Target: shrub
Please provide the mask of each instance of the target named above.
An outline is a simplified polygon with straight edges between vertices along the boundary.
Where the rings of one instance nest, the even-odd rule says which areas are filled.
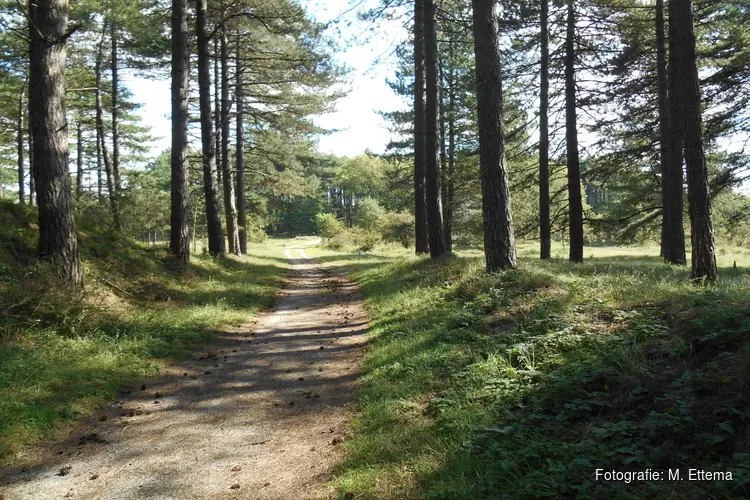
[[[380,230],[384,222],[386,213],[385,209],[374,199],[369,197],[358,201],[356,206],[355,219],[356,226],[365,230],[376,231]]]
[[[385,212],[381,228],[383,235],[383,239],[388,242],[399,243],[408,249],[414,237],[415,229],[415,223],[414,216],[407,212]]]
[[[342,222],[338,220],[334,214],[324,213],[320,213],[315,216],[318,233],[319,236],[326,239],[331,239],[341,234],[346,230]]]

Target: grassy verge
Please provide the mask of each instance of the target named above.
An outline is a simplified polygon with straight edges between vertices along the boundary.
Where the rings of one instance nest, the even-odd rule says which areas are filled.
[[[720,253],[721,281],[704,289],[688,284],[688,269],[670,267],[634,248],[587,248],[588,263],[576,266],[558,259],[543,263],[535,259],[536,249],[522,247],[520,269],[489,276],[483,273],[481,256],[473,250],[432,262],[396,250],[369,255],[336,253],[320,249],[307,251],[332,266],[345,266],[361,285],[372,319],[372,342],[359,395],[359,414],[352,439],[346,443],[350,455],[338,474],[340,493],[347,498],[434,498],[457,499],[496,498],[747,498],[750,476],[750,254],[739,250]],[[633,471],[680,469],[683,481],[595,481],[595,469]],[[687,481],[689,469],[732,473],[732,481]]]
[[[30,444],[58,435],[70,421],[93,412],[97,406],[113,397],[118,390],[144,376],[156,374],[165,363],[182,359],[225,326],[240,322],[271,305],[286,273],[282,240],[249,247],[249,256],[221,260],[194,257],[190,266],[184,269],[162,248],[147,248],[116,235],[81,232],[81,249],[85,272],[86,290],[80,294],[73,294],[55,282],[49,270],[34,260],[36,232],[28,222],[34,218],[21,207],[3,204],[0,208],[0,384],[0,465],[7,465],[18,459]]]

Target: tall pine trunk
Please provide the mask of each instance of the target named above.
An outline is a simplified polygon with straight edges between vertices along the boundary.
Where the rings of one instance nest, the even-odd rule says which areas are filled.
[[[229,92],[229,64],[228,43],[225,26],[222,26],[220,33],[221,39],[221,166],[223,173],[223,189],[229,253],[240,255],[240,250],[234,181],[231,168],[229,145],[230,135],[230,107],[231,103]]]
[[[28,11],[30,22],[30,71],[29,120],[34,136],[34,156],[36,164],[33,172],[39,209],[39,253],[41,257],[50,260],[62,278],[74,284],[82,285],[82,272],[80,264],[77,239],[72,208],[70,178],[68,172],[68,133],[65,100],[65,80],[68,0],[29,0]]]
[[[218,186],[222,186],[222,145],[221,107],[221,86],[220,63],[220,53],[218,37],[214,34],[213,41],[213,69],[214,77],[213,82],[214,90],[214,112],[213,117],[214,121],[215,141],[215,147],[216,157]]]
[[[119,72],[118,49],[118,35],[115,21],[113,20],[110,27],[111,31],[111,61],[112,85],[111,102],[112,140],[112,172],[114,180],[114,195],[117,199],[118,207],[120,203],[121,182],[120,175],[120,157],[119,134]],[[117,231],[122,232],[122,224],[121,217],[117,217],[115,221]]]
[[[102,154],[101,145],[99,140],[98,131],[95,135],[96,141],[96,149],[97,171],[97,200],[99,204],[104,204],[103,189],[103,173]]]
[[[76,164],[77,168],[76,189],[76,198],[79,202],[83,192],[84,161],[83,154],[83,129],[80,116],[76,124],[76,134],[77,142],[76,151],[77,155]]]
[[[221,222],[219,196],[217,186],[216,161],[215,142],[211,104],[211,84],[209,39],[207,25],[207,0],[196,0],[196,21],[200,114],[203,155],[202,161],[204,177],[204,183],[209,251],[211,255],[222,256],[225,252],[225,243],[223,230]]]
[[[453,65],[453,42],[449,41],[448,47],[450,63],[448,73],[448,83],[447,88],[448,94],[447,119],[448,135],[447,170],[444,174],[445,181],[444,190],[446,194],[443,207],[444,229],[447,250],[452,252],[453,240],[453,221],[455,182],[456,128],[455,118],[456,100],[456,92],[455,71]]]
[[[692,258],[692,277],[697,280],[707,279],[714,280],[717,276],[717,268],[715,252],[708,175],[703,141],[700,93],[696,51],[696,42],[694,30],[691,0],[670,0],[670,25],[674,21],[681,49],[679,74],[682,85],[682,96],[685,140],[684,145],[685,162],[687,173],[688,199],[691,228]]]
[[[575,27],[576,20],[574,0],[567,0],[566,50],[565,59],[566,126],[567,166],[569,212],[569,259],[573,262],[583,262],[583,218],[580,165],[578,146],[577,125],[575,66],[576,55],[575,48]]]
[[[549,0],[541,0],[540,32],[541,54],[540,89],[540,122],[539,157],[539,183],[540,243],[540,259],[547,259],[551,258],[551,236],[549,178],[549,90],[549,34],[548,30],[549,20]]]
[[[686,256],[683,223],[683,115],[681,107],[682,94],[682,85],[679,74],[679,45],[677,34],[672,31],[678,28],[670,22],[669,27],[669,63],[666,62],[666,43],[664,33],[664,7],[663,0],[657,0],[656,7],[657,75],[660,127],[660,154],[662,201],[662,223],[661,256],[669,263],[679,265],[686,265]]]
[[[236,168],[237,172],[236,183],[236,194],[238,218],[240,253],[244,255],[247,253],[247,220],[245,196],[244,147],[244,102],[243,104],[244,94],[242,65],[241,54],[241,38],[238,34],[235,58],[236,58],[235,78],[236,126]]]
[[[473,31],[476,73],[480,164],[485,255],[487,271],[492,272],[500,269],[516,267],[516,251],[511,212],[511,204],[508,175],[505,156],[500,45],[497,14],[494,0],[473,0]]]
[[[30,117],[29,116],[28,131],[28,155],[29,159],[28,163],[29,169],[29,205],[32,206],[35,204],[35,190],[34,172],[35,168],[34,155],[34,142],[33,127],[30,121]],[[30,87],[31,83],[29,80],[29,96],[31,96],[31,89]]]
[[[25,190],[25,177],[24,154],[24,132],[25,126],[24,121],[25,89],[20,92],[18,105],[17,128],[17,145],[17,162],[18,172],[19,200],[21,205],[25,205],[26,201]]]
[[[425,181],[426,164],[425,149],[425,125],[426,121],[425,108],[425,51],[424,28],[424,0],[415,0],[414,21],[414,53],[415,75],[414,104],[414,160],[415,164],[414,173],[415,208],[415,248],[417,254],[425,254],[429,252],[429,244],[427,224],[427,215]]]
[[[115,177],[106,145],[106,136],[104,127],[103,108],[101,93],[102,83],[103,47],[106,29],[106,22],[99,41],[95,63],[95,95],[96,117],[97,140],[100,145],[105,168],[109,197],[110,207],[113,217],[113,226],[117,230],[122,227],[119,204],[116,190]]]
[[[443,227],[439,164],[440,150],[439,137],[439,76],[436,13],[437,8],[435,0],[424,0],[424,25],[426,80],[425,135],[425,175],[428,237],[430,254],[433,259],[437,258],[446,252]]]
[[[171,94],[172,118],[171,177],[170,249],[184,264],[190,261],[190,226],[188,136],[189,114],[189,57],[188,34],[188,11],[187,0],[172,0],[172,75]]]

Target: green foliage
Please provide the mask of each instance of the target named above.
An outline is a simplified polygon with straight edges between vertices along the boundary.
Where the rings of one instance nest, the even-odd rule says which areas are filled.
[[[360,283],[370,312],[372,344],[366,359],[355,432],[348,444],[349,457],[339,470],[339,492],[363,498],[674,498],[741,498],[750,481],[748,464],[750,417],[744,401],[750,322],[747,306],[750,301],[750,254],[739,249],[727,250],[741,266],[737,273],[730,271],[733,258],[720,257],[724,280],[701,291],[687,282],[688,270],[662,264],[657,257],[645,257],[643,248],[587,248],[587,264],[574,266],[561,260],[534,262],[537,249],[532,245],[520,246],[521,268],[487,276],[477,252],[459,252],[459,256],[433,262],[391,250],[360,257],[310,249],[332,265],[345,265]],[[629,471],[681,469],[684,478],[688,468],[733,472],[733,481],[648,481],[622,482],[593,480],[596,469]]]
[[[317,234],[323,238],[328,239],[334,238],[336,236],[345,231],[344,225],[338,220],[334,214],[320,213],[316,215]]]
[[[358,200],[355,209],[355,224],[362,229],[373,231],[379,231],[384,223],[385,214],[386,214],[385,210],[374,198],[367,197],[360,200]]]

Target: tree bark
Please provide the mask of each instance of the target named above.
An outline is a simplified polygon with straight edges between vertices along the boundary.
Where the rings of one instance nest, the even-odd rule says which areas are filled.
[[[219,197],[217,186],[215,141],[213,130],[213,121],[211,105],[211,84],[209,39],[207,27],[207,0],[196,0],[196,19],[198,64],[199,94],[203,156],[202,160],[203,168],[209,251],[210,255],[221,256],[225,253],[225,240],[221,222]]]
[[[540,104],[540,131],[539,154],[539,190],[540,224],[540,259],[551,259],[551,234],[549,188],[549,60],[549,35],[548,31],[549,19],[549,0],[541,0],[541,14],[540,18],[541,30],[540,36],[541,41]]]
[[[95,94],[96,116],[97,139],[100,145],[105,168],[110,206],[112,212],[114,228],[119,231],[122,226],[118,200],[116,193],[116,189],[115,178],[110,157],[106,145],[106,136],[104,128],[103,108],[101,94],[104,34],[106,31],[106,23],[102,31],[98,46],[95,64]]]
[[[662,89],[662,76],[657,73],[659,97],[660,120],[664,112],[663,127],[660,122],[661,145],[662,189],[662,257],[671,264],[686,265],[686,254],[683,221],[684,214],[683,201],[683,186],[684,180],[683,167],[684,127],[684,115],[682,107],[682,83],[680,73],[680,61],[682,56],[680,47],[679,30],[672,12],[670,12],[669,27],[669,60],[663,80],[664,89]],[[665,57],[664,50],[658,46],[665,43],[663,33],[663,0],[659,0],[656,5],[657,31],[657,70],[664,63],[659,60]],[[664,108],[662,111],[662,99],[664,99]],[[663,34],[659,40],[660,31]]]
[[[703,142],[700,92],[695,39],[691,0],[670,0],[670,24],[673,16],[679,38],[681,53],[680,62],[680,81],[682,82],[684,127],[685,137],[684,149],[687,174],[688,200],[691,225],[692,260],[692,277],[697,280],[715,280],[717,276],[717,268],[715,252],[708,175]]]
[[[111,105],[112,105],[111,115],[112,125],[112,169],[114,180],[114,195],[117,199],[119,205],[121,188],[120,169],[119,125],[119,74],[118,51],[118,38],[116,24],[113,19],[110,27],[111,33],[111,61],[112,83]],[[116,220],[116,230],[122,233],[122,222],[120,216]]]
[[[565,59],[566,125],[568,198],[569,200],[569,261],[583,263],[583,216],[581,186],[580,164],[578,147],[576,98],[575,65],[576,54],[575,49],[575,26],[576,20],[574,0],[567,0],[566,52]]]
[[[171,188],[170,247],[173,254],[179,257],[182,262],[187,264],[190,259],[190,224],[188,140],[189,110],[189,57],[188,34],[188,9],[187,0],[172,0],[172,78],[171,93],[172,115],[171,178]]]
[[[226,31],[226,27],[222,26],[220,31],[221,39],[221,133],[221,166],[223,173],[223,185],[225,212],[229,252],[237,255],[241,254],[240,247],[234,181],[231,168],[229,145],[230,133],[230,108],[231,104],[229,92],[229,64],[228,43]]]
[[[28,133],[29,179],[29,205],[34,207],[35,201],[35,190],[34,172],[35,168],[34,155],[34,144],[33,127],[30,121],[30,117],[29,116]],[[30,82],[29,80],[29,96],[31,96]]]
[[[79,202],[83,192],[83,151],[83,130],[80,118],[80,116],[76,124],[77,144],[76,148],[77,158],[76,164],[77,168],[76,189],[76,200]]]
[[[455,181],[454,177],[455,173],[456,137],[455,111],[456,105],[456,90],[455,71],[453,65],[453,42],[449,40],[449,52],[450,66],[448,72],[448,111],[447,115],[448,129],[448,151],[447,170],[445,173],[445,183],[444,187],[446,194],[445,200],[443,208],[444,226],[444,230],[447,250],[452,252],[453,240],[453,221],[454,203]]]
[[[61,277],[67,281],[78,285],[82,285],[82,272],[80,264],[77,239],[72,209],[70,178],[68,172],[68,129],[65,100],[65,80],[68,0],[29,0],[28,9],[30,20],[30,72],[29,119],[34,135],[34,155],[36,163],[33,173],[35,180],[39,210],[39,253],[42,258],[50,260]]]
[[[500,48],[497,11],[493,0],[473,0],[473,28],[476,74],[480,163],[482,194],[482,207],[484,227],[484,243],[487,272],[493,272],[503,268],[516,268],[516,252],[511,213],[511,203],[508,176],[505,156]]]
[[[220,62],[220,51],[218,37],[214,34],[213,41],[213,66],[214,78],[213,82],[214,90],[214,112],[213,116],[214,122],[215,144],[218,186],[223,186],[222,179],[223,172],[221,166],[223,164],[222,153],[222,134],[221,111],[221,85]]]
[[[243,115],[244,111],[244,93],[240,36],[237,37],[236,58],[235,92],[236,112],[236,168],[237,172],[236,183],[236,192],[239,232],[240,254],[247,254],[247,220],[245,196],[244,147],[244,119]]]
[[[426,86],[425,131],[425,145],[426,167],[425,176],[428,236],[431,258],[436,259],[446,252],[443,227],[439,164],[440,149],[439,140],[439,82],[438,49],[436,23],[436,5],[435,0],[425,0],[424,6]]]
[[[98,203],[102,204],[104,203],[103,192],[103,177],[102,156],[101,145],[99,139],[98,131],[97,129],[96,138],[96,144],[97,166],[97,197]]]
[[[24,131],[25,127],[24,120],[25,89],[23,89],[19,97],[18,107],[17,128],[17,159],[18,173],[19,195],[19,200],[21,205],[25,205],[26,201],[25,190],[25,176],[24,153]]]
[[[416,254],[425,254],[429,252],[425,182],[426,163],[425,152],[425,51],[424,26],[424,0],[415,0],[414,23],[414,53],[415,75],[414,104],[414,159],[415,163],[414,174],[415,206],[415,244]]]

